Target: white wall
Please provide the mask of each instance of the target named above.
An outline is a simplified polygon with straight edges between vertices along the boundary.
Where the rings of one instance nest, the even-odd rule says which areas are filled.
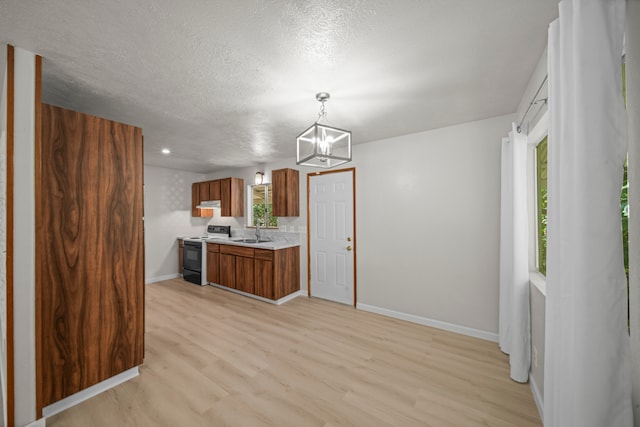
[[[205,175],[182,171],[145,165],[144,169],[145,249],[145,282],[149,283],[174,277],[178,275],[178,246],[176,238],[180,236],[195,235],[203,235],[209,218],[192,218],[191,213],[191,183],[205,180]]]
[[[357,210],[358,302],[399,312],[496,334],[498,329],[500,150],[501,137],[506,135],[514,118],[510,115],[361,145],[355,148],[353,165],[357,167]]]
[[[14,280],[15,382],[15,423],[20,426],[28,424],[35,420],[35,246],[35,178],[34,174],[35,118],[35,54],[16,47],[15,52],[15,129],[14,140],[15,144],[14,157],[15,172],[14,177],[15,192],[14,203],[14,269],[15,273]]]

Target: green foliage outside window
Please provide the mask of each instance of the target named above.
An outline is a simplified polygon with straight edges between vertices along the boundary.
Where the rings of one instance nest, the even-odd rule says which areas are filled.
[[[538,145],[536,149],[537,197],[537,212],[538,248],[538,269],[541,274],[546,275],[547,230],[547,142],[547,136]]]
[[[268,206],[264,204],[253,204],[253,225],[256,226],[257,225],[271,227],[277,227],[278,225],[277,217],[274,217],[271,212],[272,212],[272,206],[270,203]],[[265,215],[267,215],[267,219],[265,221]]]
[[[258,225],[264,227],[278,227],[278,218],[272,215],[271,190],[271,184],[263,184],[259,185],[255,185],[251,186],[252,202],[252,218],[250,224],[254,226]]]

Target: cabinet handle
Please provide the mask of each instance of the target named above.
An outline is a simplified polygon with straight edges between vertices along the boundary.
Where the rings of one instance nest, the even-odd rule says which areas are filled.
[[[351,246],[347,246],[346,249],[347,251],[351,251],[352,249],[352,247]]]

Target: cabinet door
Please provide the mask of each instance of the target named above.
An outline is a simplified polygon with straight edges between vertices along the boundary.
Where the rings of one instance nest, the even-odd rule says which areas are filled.
[[[219,284],[220,280],[219,257],[220,253],[209,251],[207,253],[207,282]]]
[[[250,293],[254,293],[254,258],[236,257],[235,274],[236,272],[236,289],[245,292]]]
[[[226,178],[221,180],[220,179],[221,193],[221,216],[226,216],[237,217],[244,216],[244,180],[239,178]]]
[[[210,195],[209,184],[208,180],[207,182],[203,182],[199,183],[199,195],[200,201],[207,201],[211,200]]]
[[[260,259],[254,259],[255,275],[255,286],[254,293],[259,296],[271,299],[274,299],[273,278],[273,262],[271,261]]]
[[[236,261],[236,257],[233,255],[225,254],[221,253],[219,257],[219,264],[220,268],[219,275],[219,284],[231,288],[236,288],[236,267],[235,265]]]
[[[210,200],[221,200],[221,184],[220,180],[209,181],[209,192]]]
[[[192,216],[195,217],[200,217],[200,211],[196,206],[200,204],[200,199],[199,184],[197,183],[193,183],[192,186]]]
[[[292,169],[281,169],[272,171],[273,211],[273,215],[278,217],[299,216],[299,171]]]

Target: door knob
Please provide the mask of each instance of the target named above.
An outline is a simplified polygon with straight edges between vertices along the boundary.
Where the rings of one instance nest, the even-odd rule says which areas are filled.
[[[349,251],[353,250],[352,249],[352,247],[351,246],[347,246],[346,250]]]

